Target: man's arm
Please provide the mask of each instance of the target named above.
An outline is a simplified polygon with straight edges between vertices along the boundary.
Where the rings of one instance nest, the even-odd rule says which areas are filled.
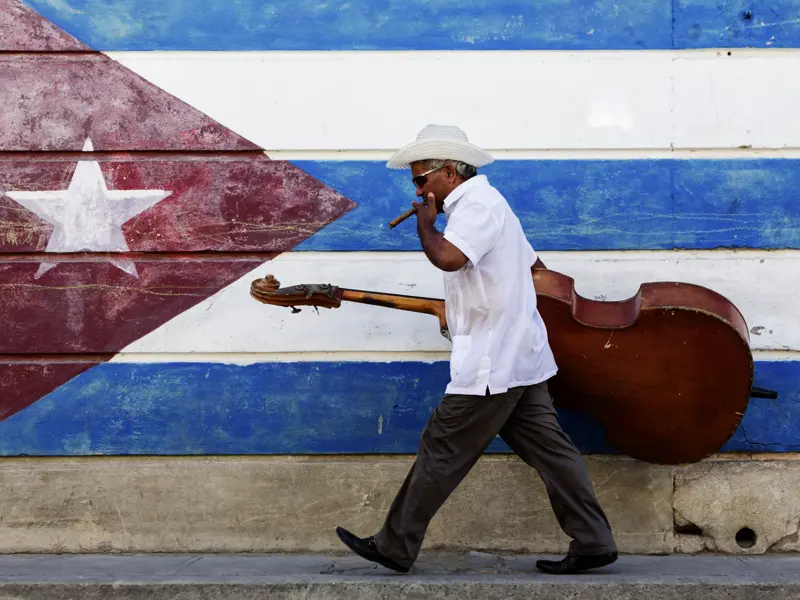
[[[412,203],[416,210],[418,234],[426,256],[434,266],[444,271],[456,271],[463,267],[468,260],[465,254],[454,245],[444,238],[444,234],[436,230],[435,225],[437,214],[435,203],[432,198],[426,204]]]
[[[422,221],[418,221],[418,231],[419,237],[426,255],[432,264],[443,271],[455,271],[461,269],[467,262],[467,257],[455,246],[444,238],[443,233],[437,231],[432,223],[423,225]]]

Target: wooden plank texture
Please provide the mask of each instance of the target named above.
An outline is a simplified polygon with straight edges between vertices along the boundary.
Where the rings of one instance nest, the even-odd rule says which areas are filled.
[[[648,151],[684,149],[779,149],[800,147],[800,122],[796,117],[796,99],[800,94],[800,78],[785,76],[800,71],[800,49],[774,51],[759,50],[684,52],[673,51],[493,52],[112,52],[110,56],[170,93],[182,99],[269,151],[326,151],[327,157],[336,158],[342,150],[390,152],[414,139],[417,132],[428,123],[458,124],[475,144],[493,151],[627,150],[638,157],[648,157]],[[438,81],[444,72],[454,81],[480,83],[459,86],[457,94],[426,93],[408,82]]]
[[[34,252],[46,250],[54,229],[71,219],[83,219],[97,230],[92,247],[58,248],[62,251],[111,251],[96,239],[103,231],[121,228],[130,252],[256,251],[281,252],[292,248],[354,206],[352,202],[290,163],[283,161],[271,161],[261,154],[223,156],[205,155],[105,158],[86,153],[76,157],[56,158],[39,155],[0,160],[0,252]],[[113,224],[129,214],[124,203],[99,194],[86,199],[85,190],[69,196],[68,189],[81,181],[89,186],[105,185],[107,189],[120,194],[125,191],[159,191],[166,195],[163,199],[133,215],[118,227]],[[62,198],[60,212],[53,207],[55,194]],[[80,174],[75,165],[97,166]]]
[[[527,236],[537,250],[637,250],[737,248],[783,249],[800,247],[800,207],[796,190],[800,188],[800,161],[793,159],[741,159],[714,159],[706,160],[650,159],[628,160],[500,160],[480,170],[506,197],[520,219]],[[386,223],[409,208],[415,192],[407,171],[388,170],[380,161],[292,161],[296,165],[359,204],[357,208],[303,244],[299,249],[324,251],[421,250],[413,218],[394,229],[389,230]]]
[[[0,151],[80,151],[89,137],[95,150],[194,150],[217,151],[258,149],[255,145],[178,99],[165,92],[111,59],[100,54],[73,55],[9,54],[0,56],[0,104],[5,108],[0,131]]]

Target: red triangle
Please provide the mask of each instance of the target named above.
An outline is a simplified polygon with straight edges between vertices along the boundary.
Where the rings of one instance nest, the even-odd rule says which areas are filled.
[[[0,0],[0,51],[78,51],[89,50],[82,43],[25,5],[19,0]]]

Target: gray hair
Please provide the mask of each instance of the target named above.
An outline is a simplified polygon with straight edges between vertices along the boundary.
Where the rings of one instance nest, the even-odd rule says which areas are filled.
[[[452,163],[458,175],[459,175],[466,180],[471,178],[477,175],[477,168],[462,161],[458,161],[447,159],[429,159],[422,161],[426,170],[433,169],[437,169],[443,167],[447,162]]]

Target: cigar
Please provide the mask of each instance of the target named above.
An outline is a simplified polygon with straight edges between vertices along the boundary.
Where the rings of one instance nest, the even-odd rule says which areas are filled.
[[[407,219],[417,211],[413,206],[411,209],[389,222],[388,224],[389,230],[395,227]]]

